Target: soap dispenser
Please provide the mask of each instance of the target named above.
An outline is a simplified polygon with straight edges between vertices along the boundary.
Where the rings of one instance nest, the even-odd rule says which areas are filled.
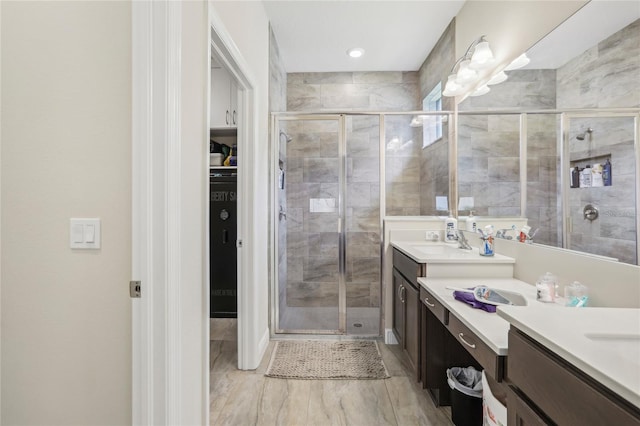
[[[449,217],[445,221],[445,242],[450,243],[457,243],[457,219],[454,218],[451,212],[449,212]]]
[[[475,233],[476,231],[477,233],[477,226],[476,217],[474,216],[474,212],[470,209],[469,215],[466,221],[466,231]]]

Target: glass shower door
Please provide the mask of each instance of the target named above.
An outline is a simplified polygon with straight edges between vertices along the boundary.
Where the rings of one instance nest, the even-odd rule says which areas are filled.
[[[279,211],[276,221],[278,241],[278,286],[276,298],[276,332],[281,333],[335,334],[344,333],[344,273],[344,242],[340,233],[344,224],[341,188],[345,178],[344,155],[341,151],[341,130],[343,118],[336,116],[279,117],[275,126],[279,135],[276,197]]]

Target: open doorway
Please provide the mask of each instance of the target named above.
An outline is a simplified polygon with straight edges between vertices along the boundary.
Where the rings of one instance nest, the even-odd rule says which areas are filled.
[[[209,328],[209,364],[211,374],[217,365],[238,365],[238,314],[238,247],[238,188],[237,183],[239,163],[238,140],[238,124],[241,119],[238,109],[238,81],[224,65],[223,61],[212,48],[211,61],[209,103],[209,201]]]

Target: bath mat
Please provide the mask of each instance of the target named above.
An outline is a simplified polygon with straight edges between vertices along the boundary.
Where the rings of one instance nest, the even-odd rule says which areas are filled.
[[[265,376],[269,377],[291,379],[384,379],[390,377],[384,364],[376,341],[333,341],[311,340],[299,341],[278,341]]]

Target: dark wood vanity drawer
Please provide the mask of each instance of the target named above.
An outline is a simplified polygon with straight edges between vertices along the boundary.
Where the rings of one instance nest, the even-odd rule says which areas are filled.
[[[420,286],[420,299],[423,304],[432,312],[439,321],[446,325],[448,324],[448,312],[442,304],[427,290]]]
[[[507,381],[521,392],[555,423],[563,425],[640,425],[640,409],[625,401],[589,376],[523,333],[511,327],[508,339],[509,348]]]
[[[450,332],[458,341],[496,381],[502,381],[504,376],[505,356],[501,356],[497,354],[490,348],[454,315],[449,315],[449,321],[448,328]]]
[[[418,288],[417,278],[426,276],[426,265],[415,261],[403,253],[399,250],[394,248],[393,253],[393,267],[397,269],[411,284]]]

